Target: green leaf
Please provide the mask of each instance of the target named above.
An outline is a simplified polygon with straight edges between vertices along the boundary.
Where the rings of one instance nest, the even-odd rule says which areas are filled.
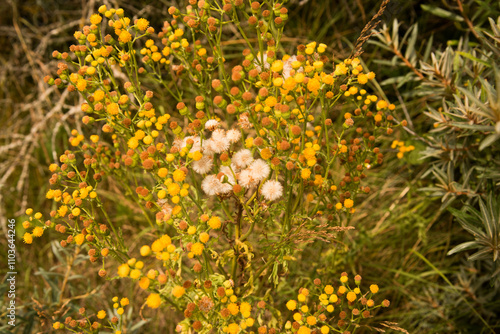
[[[490,214],[490,212],[483,201],[480,198],[479,203],[479,204],[483,221],[483,224],[486,229],[488,235],[492,240],[496,233],[496,223],[493,218]]]
[[[465,52],[457,51],[456,53],[462,56],[463,57],[467,58],[471,60],[482,64],[489,68],[491,68],[491,66],[488,62],[475,57],[470,54]]]
[[[463,17],[460,16],[456,14],[443,9],[436,6],[428,5],[421,5],[421,8],[425,11],[427,11],[434,15],[447,19],[449,19],[458,22],[462,22],[464,21]]]
[[[494,127],[492,126],[480,125],[476,124],[472,124],[461,122],[452,122],[449,124],[459,128],[475,130],[476,131],[494,131]]]
[[[491,111],[485,104],[481,101],[470,91],[461,87],[457,88],[472,102],[479,108],[484,112],[480,112],[477,110],[473,111],[473,112],[482,116],[490,119],[492,118]]]
[[[468,241],[470,242],[465,242],[457,246],[450,250],[447,254],[449,256],[454,254],[460,252],[471,249],[475,248],[479,248],[481,246],[475,241]]]
[[[472,222],[473,216],[469,215],[466,213],[459,210],[452,208],[447,209],[449,210],[458,221],[464,229],[475,237],[486,237],[486,236],[483,231],[479,230],[480,229],[475,226],[474,226]]]
[[[481,151],[486,148],[492,145],[496,141],[500,138],[500,134],[494,133],[492,134],[491,134],[482,141],[479,147],[480,152]]]
[[[485,248],[475,253],[469,257],[468,258],[469,261],[474,261],[482,259],[488,259],[489,257],[489,253],[493,250],[489,248]]]

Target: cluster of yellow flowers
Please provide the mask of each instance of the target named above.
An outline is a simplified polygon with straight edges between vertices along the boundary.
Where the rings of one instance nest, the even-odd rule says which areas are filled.
[[[179,332],[217,327],[227,333],[236,334],[254,326],[256,309],[263,311],[262,297],[251,296],[261,306],[256,308],[242,296],[257,285],[264,285],[269,274],[276,283],[287,269],[286,263],[295,249],[290,240],[296,225],[312,231],[321,223],[337,226],[354,212],[358,196],[371,190],[363,184],[367,170],[383,162],[384,157],[377,145],[378,137],[392,134],[395,123],[391,112],[396,106],[366,91],[375,74],[366,70],[359,58],[333,59],[326,44],[315,42],[297,46],[295,54],[283,54],[283,24],[289,19],[283,3],[227,1],[221,7],[217,1],[191,0],[184,13],[173,6],[168,10],[174,19],[165,22],[158,34],[145,18],[132,20],[120,9],[109,9],[103,5],[90,19],[90,24],[74,34],[77,44],[70,46],[70,53],[54,51],[53,56],[59,60],[57,78],[45,77],[46,82],[79,94],[86,100],[81,106],[83,123],[102,130],[101,134],[72,132],[68,142],[72,148],[60,156],[59,164],[50,165],[52,189],[45,196],[54,202],[55,208],[50,214],[52,220],[42,224],[38,213],[25,222],[27,244],[49,227],[66,236],[61,246],[75,245],[87,248],[91,263],[103,260],[99,276],[107,277],[105,262],[110,252],[119,262],[115,278],[132,280],[148,293],[145,302],[152,310],[168,304],[187,309]],[[106,178],[112,178],[123,193],[144,216],[131,224],[149,223],[147,241],[139,243],[142,261],[129,255],[126,235],[109,215],[113,211],[106,203],[99,184]],[[247,44],[238,61],[228,60],[222,42],[223,26],[234,24]],[[290,327],[302,333],[325,321],[315,310],[311,314],[304,303]],[[336,294],[325,292],[319,300],[329,313],[345,294],[349,303],[358,300],[359,289],[350,290],[343,285]],[[308,290],[302,289],[298,299],[287,304],[290,310],[309,299]],[[261,325],[259,332],[269,331]]]
[[[119,298],[116,296],[112,298],[114,313],[106,323],[105,319],[109,316],[105,310],[100,310],[95,314],[89,314],[85,308],[80,308],[78,312],[81,318],[80,320],[74,319],[70,316],[66,317],[64,323],[59,322],[54,322],[52,326],[56,330],[62,330],[66,329],[72,332],[77,332],[82,330],[87,333],[96,333],[105,330],[111,330],[111,333],[116,334],[122,334],[124,325],[124,317],[125,307],[130,304],[129,298]],[[94,322],[90,319],[94,319],[97,318]]]
[[[396,140],[394,140],[391,145],[391,148],[394,149],[398,148],[398,152],[397,155],[398,159],[402,159],[404,157],[404,153],[410,152],[416,149],[415,148],[413,145],[410,145],[406,146],[404,142]]]
[[[342,273],[339,286],[335,288],[331,285],[323,285],[319,279],[314,280],[315,287],[313,293],[304,287],[300,289],[296,299],[289,300],[286,304],[287,309],[292,312],[293,321],[288,321],[285,326],[287,333],[309,334],[313,332],[326,334],[332,331],[340,333],[352,332],[358,325],[363,318],[373,317],[373,310],[382,307],[387,307],[391,304],[388,300],[384,300],[380,304],[376,304],[372,297],[379,291],[379,287],[375,284],[370,285],[369,291],[363,293],[360,288],[361,276],[357,275],[354,277],[355,287],[351,288],[348,283],[349,279],[347,273]]]

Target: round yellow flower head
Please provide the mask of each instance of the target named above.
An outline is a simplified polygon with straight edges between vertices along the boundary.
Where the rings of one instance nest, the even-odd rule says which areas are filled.
[[[126,43],[131,41],[132,40],[132,36],[128,31],[124,30],[122,30],[119,35],[119,36],[118,40],[123,43]]]
[[[147,298],[146,302],[147,306],[154,309],[158,308],[161,304],[161,298],[159,294],[153,293],[147,297]]]
[[[197,242],[198,243],[194,243],[191,247],[191,252],[195,255],[201,255],[203,251],[204,247],[205,246],[201,243]]]
[[[294,300],[290,300],[286,303],[286,307],[290,310],[292,311],[296,309],[297,305],[297,302]]]
[[[26,232],[23,237],[24,242],[27,244],[31,244],[33,240],[33,238],[31,234]]]
[[[126,263],[121,265],[118,268],[118,276],[123,277],[127,277],[129,275],[130,271],[130,267]]]
[[[32,234],[35,237],[41,237],[43,235],[44,229],[42,227],[38,226],[33,229]]]
[[[141,18],[136,21],[136,27],[141,31],[146,31],[149,26],[149,21],[143,18]]]
[[[97,317],[102,320],[103,319],[106,317],[106,311],[102,310],[101,310],[97,313]]]
[[[212,229],[219,229],[221,226],[221,222],[220,218],[216,216],[213,216],[209,219],[208,224]]]
[[[177,298],[179,298],[183,296],[185,292],[185,289],[181,286],[175,286],[172,290],[172,294]]]

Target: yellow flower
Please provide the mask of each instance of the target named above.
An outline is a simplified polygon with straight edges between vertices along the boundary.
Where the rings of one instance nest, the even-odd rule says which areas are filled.
[[[180,182],[184,181],[185,177],[186,177],[185,173],[181,170],[177,170],[173,172],[173,178],[176,182]]]
[[[148,307],[155,309],[159,307],[161,303],[161,298],[159,294],[153,293],[147,297],[146,303]]]
[[[118,276],[123,277],[127,277],[129,275],[130,271],[130,267],[126,263],[121,265],[118,268]]]
[[[111,115],[117,115],[119,112],[119,107],[117,103],[112,103],[107,106],[107,112]]]
[[[136,27],[141,31],[145,31],[149,26],[149,21],[143,18],[139,18],[136,23]]]
[[[151,251],[151,248],[147,245],[145,245],[141,247],[140,252],[141,256],[145,256],[144,257],[149,255]]]
[[[24,242],[27,244],[31,244],[33,240],[32,235],[30,233],[26,232],[23,237]]]
[[[334,75],[338,75],[337,76],[341,75],[345,75],[347,72],[347,68],[345,64],[343,63],[338,63],[335,68]]]
[[[289,77],[284,81],[283,88],[287,90],[291,90],[295,88],[296,83],[294,79],[295,78]]]
[[[277,60],[273,62],[271,66],[271,70],[274,72],[281,72],[283,69],[283,62],[281,60]]]
[[[81,78],[77,80],[77,82],[76,86],[79,91],[84,91],[86,89],[87,85],[87,81],[84,79]]]
[[[309,179],[309,178],[311,174],[311,173],[310,169],[306,168],[301,171],[301,175],[302,179]]]
[[[301,326],[297,332],[297,334],[310,334],[311,332],[311,331],[308,327],[304,326]]]
[[[242,302],[240,306],[240,311],[243,316],[243,317],[248,318],[250,315],[251,310],[251,306],[250,304],[246,302]]]
[[[76,244],[78,245],[82,245],[85,240],[85,236],[83,234],[79,234],[74,237],[74,239]]]
[[[301,83],[304,81],[305,77],[305,76],[302,72],[298,72],[300,73],[295,74],[294,78],[295,82],[300,84]]]
[[[368,77],[364,73],[360,73],[357,78],[358,78],[358,83],[363,85],[367,83],[368,81]]]
[[[93,14],[90,18],[91,25],[92,24],[97,25],[102,22],[102,17],[98,14]]]
[[[119,38],[118,38],[120,42],[125,43],[130,42],[132,38],[131,34],[127,31],[126,30],[122,30],[119,35]]]
[[[163,167],[158,170],[158,176],[162,178],[165,178],[168,174],[168,169]]]
[[[162,58],[161,54],[158,52],[154,52],[151,57],[153,60],[153,61],[157,62],[158,61]]]
[[[334,81],[334,78],[330,75],[325,75],[322,79],[323,83],[327,84],[328,85],[332,85]]]
[[[333,286],[329,285],[326,285],[324,289],[325,293],[330,295],[333,294],[334,290]]]
[[[349,199],[345,199],[344,204],[345,207],[348,208],[352,208],[353,206],[353,200]],[[343,277],[345,277],[344,275]]]
[[[163,248],[164,248],[170,245],[171,243],[171,238],[167,235],[166,234],[162,236],[159,240],[162,244]]]
[[[235,323],[232,323],[228,325],[226,331],[230,334],[237,334],[240,330],[240,329],[239,325]]]
[[[320,88],[321,83],[320,83],[318,79],[314,78],[308,81],[307,86],[308,90],[312,92],[317,92]]]
[[[210,238],[208,233],[204,232],[203,232],[201,233],[200,234],[199,239],[202,243],[206,243],[209,239]]]
[[[212,216],[208,222],[208,225],[213,229],[219,229],[221,226],[221,222],[220,218],[216,216]]]
[[[43,235],[44,229],[41,227],[38,226],[33,229],[32,234],[35,237],[41,237]]]
[[[311,147],[307,147],[309,148],[305,148],[302,153],[307,160],[312,159],[315,157],[316,151]]]
[[[277,102],[277,99],[273,96],[268,96],[270,97],[266,98],[265,102],[266,106],[270,107],[271,108],[275,106]]]
[[[139,285],[141,289],[145,290],[149,287],[150,283],[150,279],[147,277],[142,277],[139,282]]]
[[[235,315],[239,313],[239,309],[238,305],[234,303],[230,303],[227,307],[227,308],[233,316],[234,315]]]
[[[181,286],[175,286],[172,290],[172,294],[177,298],[179,298],[183,296],[185,292],[185,289]]]
[[[270,148],[265,148],[261,150],[260,154],[263,159],[266,160],[270,159],[272,156],[272,154],[270,150],[268,149]]]
[[[356,299],[356,294],[353,292],[351,291],[347,293],[346,297],[349,302],[354,302]]]
[[[306,319],[307,323],[311,326],[315,325],[317,321],[316,318],[317,317],[312,316],[308,316]]]
[[[134,137],[133,137],[128,140],[127,144],[129,148],[133,149],[137,148],[139,144],[138,140]]]
[[[254,141],[252,137],[249,137],[245,139],[245,147],[247,148],[251,148],[253,145],[253,141]]]
[[[125,306],[129,305],[129,299],[127,298],[122,298],[120,301],[121,306]]]
[[[371,285],[370,286],[370,291],[375,294],[376,293],[380,290],[379,289],[378,285],[374,284],[373,284]]]
[[[195,255],[201,255],[204,248],[204,245],[202,243],[196,242],[198,243],[194,243],[191,247],[191,252]]]
[[[106,316],[106,311],[102,310],[101,310],[97,313],[97,317],[100,319],[104,319]]]
[[[295,310],[297,305],[297,302],[294,300],[290,300],[286,303],[286,307],[291,311]]]
[[[133,269],[130,273],[130,277],[133,279],[138,279],[140,277],[141,273],[141,271],[137,269]]]
[[[72,215],[75,216],[79,216],[81,211],[80,208],[76,207],[73,209],[72,210]]]

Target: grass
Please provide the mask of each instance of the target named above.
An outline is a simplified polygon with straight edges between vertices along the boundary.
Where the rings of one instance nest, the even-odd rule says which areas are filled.
[[[386,148],[387,159],[383,166],[372,171],[370,185],[373,191],[362,200],[351,223],[355,230],[347,232],[343,241],[349,247],[340,253],[332,252],[333,246],[318,242],[290,265],[289,279],[298,281],[296,286],[307,285],[316,277],[327,279],[346,271],[360,274],[366,283],[378,283],[382,288],[381,295],[391,301],[391,307],[380,314],[383,320],[396,322],[411,333],[486,333],[499,331],[500,291],[487,280],[488,264],[482,263],[473,266],[465,261],[462,253],[447,257],[447,251],[468,238],[448,212],[440,210],[440,202],[419,191],[427,183],[422,177],[428,166],[425,161],[398,161],[389,147],[390,141]],[[48,167],[66,147],[70,129],[82,127],[78,101],[62,92],[43,84],[43,77],[55,70],[57,62],[50,58],[52,49],[64,50],[72,41],[72,32],[78,28],[96,5],[92,0],[84,5],[79,1],[47,2],[14,0],[0,5],[0,20],[5,23],[0,27],[0,100],[2,104],[0,144],[0,227],[6,233],[6,219],[14,217],[21,223],[28,204],[46,213],[51,209],[44,196],[48,186]],[[18,324],[13,333],[50,332],[50,318],[64,312],[77,312],[81,306],[97,305],[108,292],[132,296],[138,293],[137,288],[99,279],[86,254],[73,253],[58,246],[53,235],[45,235],[34,245],[25,248],[18,239]],[[329,45],[329,51],[339,58],[348,57],[359,33],[376,11],[380,1],[291,1],[286,42],[287,49],[310,40],[317,40]],[[393,1],[383,19],[389,25],[396,16],[401,23],[401,32],[418,21],[419,37],[418,52],[424,52],[426,42],[433,35],[435,49],[443,49],[448,41],[456,39],[468,29],[465,25],[443,19],[423,10],[418,1]],[[430,125],[422,114],[423,101],[406,95],[414,87],[410,85],[402,88],[384,87],[384,92],[392,102],[403,98],[417,132],[428,129]],[[153,25],[160,26],[171,2],[137,1],[118,1],[126,11],[149,18]],[[376,71],[378,82],[404,72],[399,68],[380,65],[380,60],[387,60],[393,56],[375,45],[365,45],[363,59],[369,68]],[[107,183],[105,195],[120,205],[115,208],[114,219],[121,222],[133,221],[137,215],[137,207],[116,195],[116,186]],[[146,323],[135,332],[157,331],[174,332],[174,322],[182,319],[177,315],[164,316],[164,311],[157,311],[157,320]],[[137,225],[129,224],[123,232],[130,236],[141,235]],[[280,287],[280,297],[284,301],[296,292]],[[395,133],[392,138],[410,138],[406,133]],[[140,311],[134,309],[135,320],[140,321]],[[471,1],[464,5],[472,11],[474,5]],[[312,264],[302,259],[316,258]],[[441,5],[441,1],[430,1],[435,6]],[[3,296],[6,287],[4,283],[0,288]],[[235,53],[241,49],[236,42]],[[2,251],[1,263],[6,262]],[[2,301],[0,315],[4,316]],[[0,325],[0,332],[8,329]],[[85,303],[82,296],[89,296]],[[298,280],[305,276],[310,280]]]

